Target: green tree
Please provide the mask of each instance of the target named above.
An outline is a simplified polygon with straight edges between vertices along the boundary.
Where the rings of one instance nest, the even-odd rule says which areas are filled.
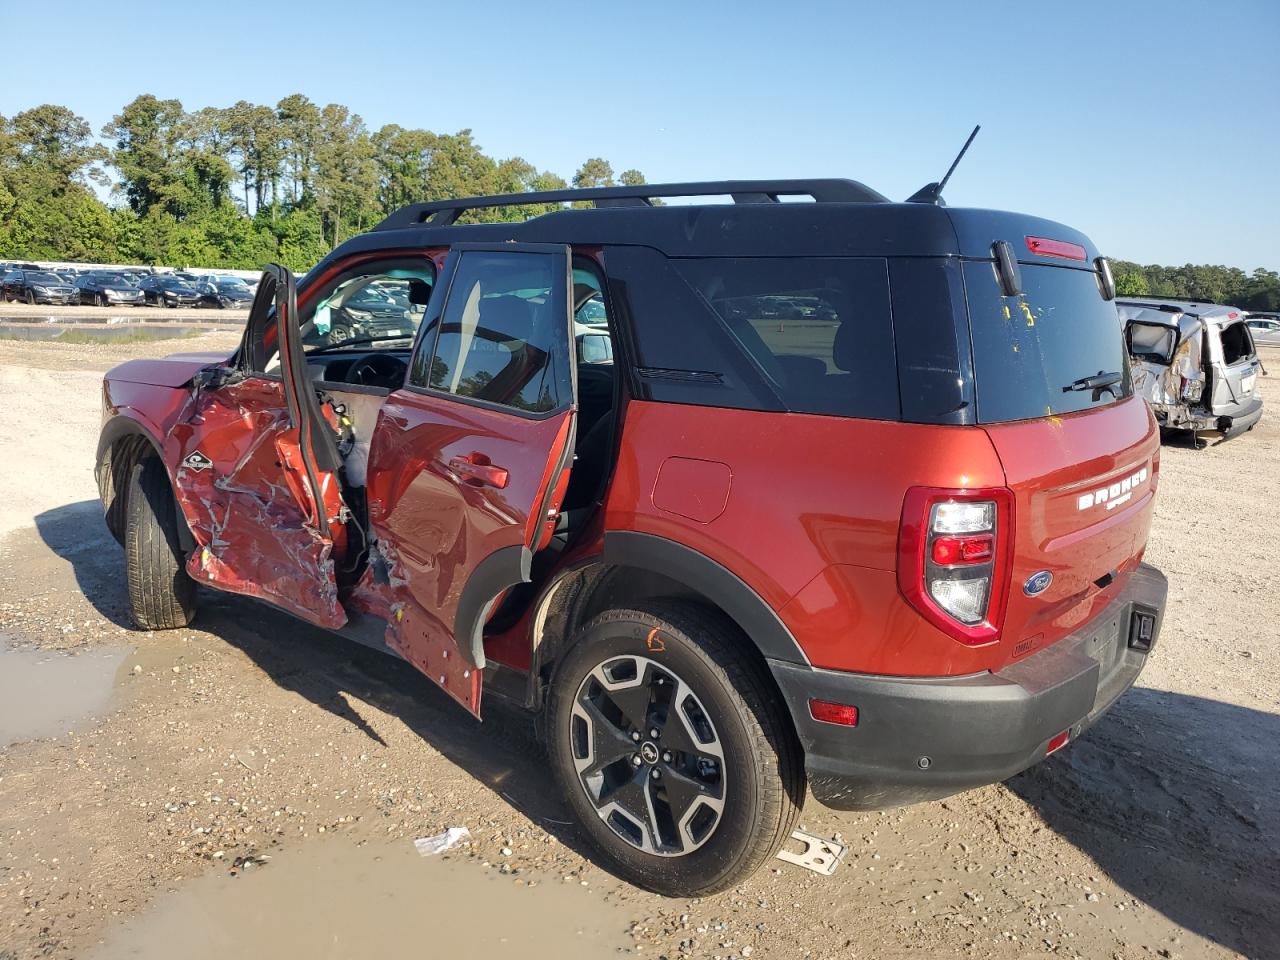
[[[612,168],[608,161],[600,158],[591,158],[584,162],[572,179],[573,187],[580,189],[599,187],[610,187],[616,185]]]

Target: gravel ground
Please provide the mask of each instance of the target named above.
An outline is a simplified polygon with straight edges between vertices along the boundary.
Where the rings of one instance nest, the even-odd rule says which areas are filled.
[[[574,943],[586,923],[605,928],[628,956],[783,958],[1051,955],[1092,958],[1280,956],[1280,576],[1269,554],[1280,526],[1280,379],[1260,380],[1271,413],[1246,437],[1199,452],[1175,443],[1164,447],[1156,524],[1147,558],[1170,576],[1170,605],[1160,646],[1137,687],[1083,739],[1012,782],[884,814],[837,814],[810,803],[801,819],[806,829],[847,842],[847,861],[828,879],[777,862],[731,892],[705,900],[662,899],[622,884],[593,862],[554,792],[525,717],[492,706],[478,725],[411,668],[242,599],[206,592],[194,627],[158,635],[130,629],[119,548],[102,527],[92,481],[100,371],[125,356],[233,345],[235,337],[217,335],[195,341],[110,347],[0,342],[0,632],[10,643],[72,657],[101,649],[124,650],[108,710],[68,721],[66,733],[0,748],[0,958],[173,955],[174,930],[205,938],[191,911],[192,896],[229,928],[239,958],[282,955],[256,936],[247,904],[269,912],[272,928],[304,936],[372,885],[410,887],[402,943],[422,943],[423,922],[486,924],[463,908],[475,886],[401,860],[412,839],[464,824],[472,837],[449,854],[453,869],[490,878],[497,914],[539,885],[575,892],[532,909],[555,920],[538,941]],[[299,905],[276,877],[316,876],[317,898]],[[365,956],[336,937],[307,956]],[[521,945],[512,956],[576,955]],[[401,913],[377,914],[381,937]]]

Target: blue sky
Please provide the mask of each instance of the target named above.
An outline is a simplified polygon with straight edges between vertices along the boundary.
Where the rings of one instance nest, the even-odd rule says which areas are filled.
[[[7,4],[1,32],[7,38],[0,62],[0,115],[50,101],[71,107],[98,128],[141,91],[180,99],[188,109],[247,100],[272,104],[291,92],[352,107],[373,129],[387,122],[449,133],[469,126],[487,153],[518,156],[568,177],[589,156],[604,156],[618,170],[639,167],[650,181],[847,175],[899,200],[941,174],[975,122],[984,128],[946,191],[950,204],[1014,209],[1063,220],[1085,231],[1111,256],[1161,263],[1205,262],[1280,269],[1280,3],[1275,0],[1030,3],[773,3],[561,2],[487,3],[252,3],[228,0],[217,4],[63,2],[53,20],[43,4]]]

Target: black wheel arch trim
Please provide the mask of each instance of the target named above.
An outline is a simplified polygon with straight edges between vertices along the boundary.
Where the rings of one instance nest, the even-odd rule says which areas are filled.
[[[455,614],[454,631],[455,641],[461,653],[475,669],[484,669],[486,662],[483,645],[483,630],[494,600],[505,590],[531,579],[532,552],[526,545],[512,545],[495,551],[478,564],[468,579],[460,597]]]
[[[658,573],[687,585],[721,608],[747,635],[767,659],[810,667],[810,661],[790,631],[775,612],[756,591],[725,566],[698,551],[677,542],[656,535],[630,531],[605,531],[603,561],[609,564],[636,567]]]

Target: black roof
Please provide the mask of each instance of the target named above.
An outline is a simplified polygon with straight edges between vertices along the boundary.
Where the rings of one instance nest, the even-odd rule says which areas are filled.
[[[465,242],[543,242],[590,246],[644,245],[674,257],[721,256],[763,257],[768,256],[956,256],[990,258],[993,240],[1009,240],[1023,261],[1090,268],[1097,249],[1082,233],[1061,224],[1026,215],[987,210],[950,208],[934,203],[893,203],[872,189],[852,180],[772,180],[768,181],[722,181],[523,193],[411,204],[392,214],[373,230],[347,241],[322,261],[322,267],[339,257],[361,252],[430,248]],[[567,207],[521,221],[457,225],[456,220],[467,211],[494,207],[587,201],[593,207]],[[1088,261],[1079,263],[1033,255],[1023,239],[1029,235],[1080,243],[1088,252]],[[652,199],[667,197],[727,197],[734,202],[653,206]],[[783,197],[807,197],[814,202],[784,202]]]

